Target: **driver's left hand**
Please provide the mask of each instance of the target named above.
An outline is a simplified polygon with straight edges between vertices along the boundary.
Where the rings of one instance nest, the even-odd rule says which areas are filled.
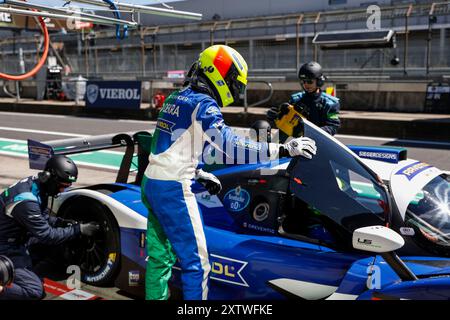
[[[217,194],[221,191],[222,187],[219,179],[214,175],[210,173],[204,171],[200,169],[199,168],[196,172],[195,180],[197,181],[204,186],[211,195],[213,195]]]

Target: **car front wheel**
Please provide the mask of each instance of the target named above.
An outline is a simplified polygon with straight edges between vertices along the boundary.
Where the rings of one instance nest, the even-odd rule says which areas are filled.
[[[64,251],[64,259],[67,265],[74,265],[79,267],[81,272],[81,281],[85,283],[97,286],[103,286],[111,284],[115,278],[119,270],[120,264],[120,231],[117,223],[113,215],[110,210],[96,200],[86,197],[78,197],[62,207],[58,215],[63,218],[75,220],[80,223],[95,222],[100,225],[100,229],[93,237],[82,236],[66,245]]]

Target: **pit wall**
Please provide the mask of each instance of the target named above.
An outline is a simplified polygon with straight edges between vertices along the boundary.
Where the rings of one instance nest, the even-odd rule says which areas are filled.
[[[336,89],[337,96],[340,100],[342,110],[374,111],[383,112],[403,112],[412,113],[429,112],[425,107],[425,100],[426,96],[427,82],[416,83],[406,82],[385,82],[381,83],[367,82],[362,82],[358,83],[352,82],[336,82],[331,84],[329,82],[326,86],[333,85]],[[272,99],[266,105],[275,105],[287,101],[293,92],[301,91],[300,84],[295,82],[289,82],[285,83],[272,83],[274,91]],[[260,85],[250,86],[248,92],[248,100],[250,104],[267,96],[267,91]],[[450,113],[450,105],[447,112]]]
[[[333,83],[327,83],[326,86],[333,85],[336,89],[337,97],[340,98],[342,110],[350,110],[382,112],[432,113],[450,113],[450,105],[446,108],[440,108],[438,112],[434,112],[425,106],[426,91],[429,81],[426,80],[414,82],[405,82],[391,80],[385,81],[360,81],[337,81]],[[291,94],[295,92],[301,91],[300,83],[294,81],[282,82],[270,81],[273,88],[273,94],[272,98],[261,106],[267,108],[288,101]],[[156,81],[150,81],[150,88],[142,88],[142,101],[146,103],[150,102],[153,95],[159,93],[165,94],[166,96],[179,87],[179,84],[167,81]],[[248,103],[250,105],[267,97],[269,92],[267,85],[260,83],[250,83],[247,91]],[[36,98],[36,83],[32,81],[21,84],[21,98]],[[0,96],[7,96],[2,92],[0,92]],[[13,87],[10,91],[14,91]]]

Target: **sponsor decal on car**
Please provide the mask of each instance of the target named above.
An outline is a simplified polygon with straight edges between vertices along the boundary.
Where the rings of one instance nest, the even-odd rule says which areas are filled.
[[[374,241],[370,239],[358,238],[357,241],[358,243],[363,245],[366,246],[376,248],[381,248],[381,246],[375,243],[372,242]]]
[[[139,286],[140,276],[140,271],[138,270],[130,270],[128,273],[128,285],[131,286]]]
[[[241,274],[245,267],[247,266],[248,262],[238,260],[227,257],[212,254],[210,255],[211,273],[211,277],[209,278],[219,281],[241,286],[249,287],[248,283],[245,280]]]
[[[44,168],[46,163],[50,157],[54,154],[53,148],[47,145],[34,140],[28,139],[27,143],[28,145],[28,153],[30,164],[30,168],[39,170]]]
[[[392,160],[389,162],[397,163],[398,161],[398,154],[393,152],[384,152],[364,151],[359,151],[357,156],[364,158],[380,160]]]
[[[223,203],[226,209],[233,212],[239,212],[245,209],[249,205],[250,199],[250,194],[244,189],[243,189],[239,186],[234,189],[229,190],[225,195],[223,199]]]
[[[219,198],[215,195],[210,195],[208,191],[207,191],[195,194],[197,202],[207,208],[216,208],[221,207],[223,206]]]
[[[140,239],[139,243],[139,247],[141,248],[145,248],[146,244],[146,236],[145,232],[141,232],[139,238]]]
[[[243,226],[244,228],[251,229],[262,232],[268,232],[266,233],[276,234],[276,231],[273,229],[256,225],[245,222],[244,221]]]
[[[401,227],[400,229],[400,233],[405,236],[414,236],[415,234],[415,232],[413,228],[405,227]]]
[[[423,162],[417,161],[401,169],[397,172],[396,171],[396,175],[403,175],[410,181],[417,175],[422,172],[428,169],[433,167],[433,166]]]

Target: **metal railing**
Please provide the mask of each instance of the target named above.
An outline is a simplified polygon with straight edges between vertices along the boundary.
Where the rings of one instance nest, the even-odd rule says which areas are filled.
[[[274,90],[271,82],[264,80],[250,80],[250,83],[260,83],[265,84],[268,88],[269,92],[268,95],[264,98],[257,101],[249,105],[248,103],[247,90],[248,89],[245,90],[244,99],[244,113],[248,113],[248,108],[253,107],[259,106],[268,102],[272,99]]]
[[[83,39],[81,34],[52,35],[53,42],[64,42],[64,53],[60,56],[71,64],[73,73],[88,76],[111,76],[162,79],[168,70],[187,70],[200,51],[212,43],[223,43],[233,46],[242,54],[249,64],[251,75],[286,75],[293,78],[301,62],[316,59],[321,63],[328,74],[359,75],[362,67],[364,72],[381,72],[385,74],[421,75],[425,76],[446,75],[450,66],[450,43],[448,36],[450,29],[450,2],[441,2],[432,4],[408,5],[381,8],[382,28],[391,28],[396,31],[397,47],[380,55],[374,54],[376,49],[342,50],[321,51],[310,42],[316,32],[332,29],[335,30],[357,28],[365,28],[367,16],[365,9],[311,13],[300,13],[281,16],[202,22],[179,25],[171,25],[148,27],[130,32],[130,38],[119,42],[114,39],[115,33],[109,30],[93,32],[92,37]],[[28,53],[36,49],[36,37],[3,40],[0,50],[0,67],[2,71],[14,68],[16,51],[13,47],[22,46]],[[400,64],[394,68],[389,62],[395,56],[400,58]],[[28,54],[28,60],[33,62],[33,55]],[[436,22],[429,18],[437,16]]]

